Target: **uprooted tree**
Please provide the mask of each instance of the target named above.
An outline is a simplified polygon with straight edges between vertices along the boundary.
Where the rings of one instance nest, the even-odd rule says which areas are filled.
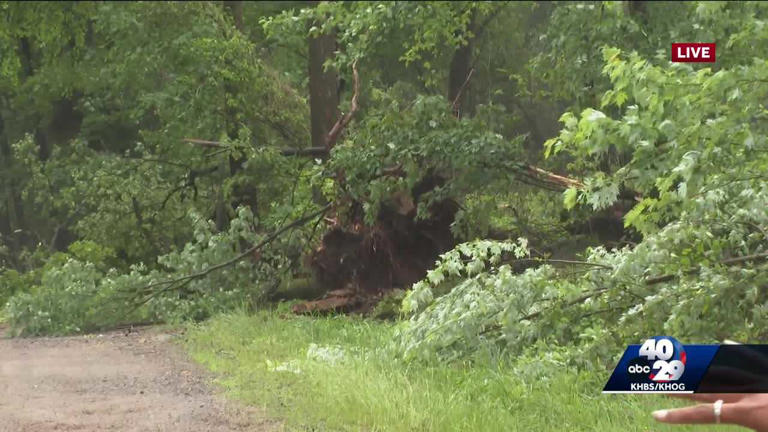
[[[328,160],[325,172],[334,182],[330,216],[323,212],[324,219],[330,226],[318,247],[309,254],[307,261],[315,273],[316,281],[337,298],[296,306],[296,312],[334,309],[365,308],[383,292],[396,288],[406,288],[424,277],[439,255],[451,249],[456,243],[452,228],[465,196],[499,179],[513,186],[516,181],[555,191],[583,187],[580,182],[519,161],[522,157],[521,140],[508,140],[490,131],[483,122],[455,116],[443,97],[420,97],[410,101],[399,101],[382,94],[357,127],[337,146],[337,142],[359,108],[360,77],[353,63],[353,92],[349,111],[341,116],[329,130],[324,140],[324,148],[313,147],[312,152],[297,150],[284,151],[284,155],[321,156]],[[189,142],[220,146],[224,144],[189,138]]]
[[[280,150],[284,156],[314,157],[327,161],[325,172],[335,182],[330,215],[323,214],[329,226],[319,245],[306,258],[318,284],[326,291],[332,292],[332,298],[296,306],[296,312],[347,309],[365,309],[384,292],[396,288],[406,288],[422,278],[438,257],[456,244],[453,227],[465,196],[498,179],[515,180],[546,189],[558,191],[581,186],[580,182],[525,163],[519,140],[507,141],[484,124],[458,112],[456,106],[470,107],[465,101],[473,72],[467,47],[472,37],[458,36],[468,43],[459,46],[453,56],[457,65],[451,72],[448,99],[433,97],[399,100],[383,94],[372,100],[358,126],[347,132],[350,123],[359,110],[361,86],[356,59],[351,64],[351,98],[345,113],[337,108],[340,63],[336,62],[336,30],[318,34],[316,24],[321,11],[306,18],[312,29],[308,38],[309,99],[312,136],[312,147]],[[186,139],[190,143],[223,148],[223,143],[200,139]],[[488,22],[498,10],[485,17]],[[464,74],[457,85],[457,74]]]

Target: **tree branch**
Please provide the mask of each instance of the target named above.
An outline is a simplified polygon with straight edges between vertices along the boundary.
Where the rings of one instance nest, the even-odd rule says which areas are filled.
[[[520,321],[533,319],[538,317],[545,312],[556,307],[560,308],[573,306],[594,297],[601,295],[609,290],[609,288],[600,288],[595,290],[590,291],[563,304],[553,305],[528,314],[520,318]],[[730,266],[752,261],[763,261],[768,260],[768,252],[749,255],[731,258],[720,261],[719,264]],[[669,274],[646,279],[645,284],[651,285],[669,281],[678,276],[675,274]],[[548,260],[551,262],[562,262],[570,264],[578,264],[595,265],[601,268],[612,269],[612,267],[603,264],[578,261],[564,260]],[[502,325],[499,322],[484,329],[480,334],[486,334],[490,332],[500,330]],[[686,270],[684,274],[697,274],[701,268]],[[609,310],[601,310],[587,314],[601,313],[606,312]],[[629,294],[637,295],[628,290]],[[534,262],[537,259],[529,259]],[[544,300],[554,300],[552,299],[541,299]],[[542,260],[544,262],[548,261]]]
[[[768,252],[736,257],[720,261],[719,264],[727,266],[735,265],[750,261],[761,261],[768,260]],[[650,278],[645,280],[645,285],[652,285],[665,282],[672,280],[678,276],[677,274],[668,274]],[[697,274],[702,268],[695,268],[682,272],[686,275]]]
[[[274,232],[258,243],[244,251],[238,255],[224,262],[209,267],[199,272],[168,280],[149,284],[139,291],[144,292],[150,292],[143,299],[139,300],[134,308],[131,312],[149,301],[159,295],[166,292],[181,288],[193,280],[204,277],[213,272],[232,265],[255,252],[273,241],[287,231],[305,224],[314,218],[322,216],[332,207],[330,203],[320,210],[296,220]],[[152,288],[165,287],[160,290],[152,291]]]
[[[604,264],[585,261],[574,260],[556,259],[552,259],[533,257],[535,258],[526,258],[504,259],[503,262],[511,264],[518,263],[537,263],[546,264],[553,263],[557,264],[580,265],[594,267],[612,271],[613,267]]]
[[[532,165],[524,165],[524,174],[534,178],[543,180],[545,182],[556,185],[565,189],[572,187],[579,188],[583,188],[584,184],[580,180],[568,177],[558,175]]]
[[[477,41],[482,37],[485,31],[492,21],[498,16],[501,11],[503,7],[509,4],[509,2],[501,2],[502,6],[497,7],[494,11],[491,12],[479,26],[476,26],[477,30],[474,33],[474,37]]]
[[[227,147],[224,143],[216,141],[211,141],[194,138],[185,138],[181,141],[189,143],[200,145],[205,147],[222,148]]]
[[[284,149],[280,151],[282,156],[303,156],[318,157],[322,157],[327,156],[328,152],[327,148],[323,147],[307,147],[309,148],[297,149]]]
[[[306,148],[289,148],[280,150],[280,154],[283,156],[299,156],[322,157],[328,155],[328,149],[324,147],[310,147]],[[212,141],[193,138],[184,138],[183,142],[200,145],[205,147],[218,148],[226,150],[227,146],[225,143],[218,141]]]
[[[564,304],[565,307],[572,306],[583,302],[589,299],[602,294],[609,290],[607,288],[602,288],[587,293],[572,300]],[[520,317],[520,321],[533,319],[537,317],[547,310],[552,308],[545,308],[535,312],[531,313],[521,318]]]
[[[486,168],[506,172],[514,176],[515,180],[529,185],[554,191],[560,192],[570,187],[583,188],[583,183],[578,179],[562,176],[532,165],[516,162],[510,162],[502,160],[498,160],[493,162],[484,162],[480,165]]]
[[[354,115],[359,109],[358,101],[359,95],[359,76],[357,68],[357,60],[352,64],[354,84],[354,92],[351,101],[350,111],[339,118],[339,119],[329,132],[326,138],[326,148],[328,152],[334,147],[341,133],[351,120]]]
[[[467,86],[475,70],[474,68],[471,68],[464,82],[459,89],[452,103],[451,108],[454,116],[458,117],[458,104],[461,99],[463,92]]]

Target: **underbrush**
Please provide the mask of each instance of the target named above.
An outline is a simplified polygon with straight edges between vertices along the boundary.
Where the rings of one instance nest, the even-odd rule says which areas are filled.
[[[471,365],[462,363],[434,364],[400,361],[387,349],[396,325],[350,317],[327,317],[319,318],[284,316],[277,312],[260,312],[252,316],[242,313],[219,316],[203,324],[191,325],[185,345],[194,358],[219,375],[218,381],[228,394],[247,403],[266,408],[269,414],[284,420],[289,427],[301,430],[436,431],[559,431],[565,430],[602,431],[693,430],[686,427],[671,427],[655,423],[649,415],[652,410],[681,404],[659,396],[601,395],[601,390],[610,372],[606,370],[585,371],[565,370],[534,362],[521,366],[502,356],[490,356]],[[540,369],[524,377],[520,373],[521,368]]]
[[[278,246],[275,252],[263,252],[261,261],[241,260],[231,267],[199,278],[185,279],[186,275],[198,272],[214,263],[227,261],[240,254],[241,243],[254,244],[261,238],[254,230],[253,215],[249,209],[241,208],[227,231],[216,232],[214,224],[191,211],[190,218],[194,225],[194,238],[181,249],[159,256],[155,268],[139,263],[121,270],[114,266],[114,252],[91,242],[75,242],[67,252],[54,253],[42,266],[21,274],[11,270],[0,273],[0,294],[8,292],[8,301],[0,304],[5,307],[12,334],[19,336],[59,335],[94,331],[125,323],[152,322],[176,323],[188,320],[202,320],[218,313],[256,304],[275,285],[281,282],[286,260]]]

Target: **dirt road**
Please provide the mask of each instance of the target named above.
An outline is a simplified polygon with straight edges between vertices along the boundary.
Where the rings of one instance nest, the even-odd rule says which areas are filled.
[[[173,336],[153,329],[142,329],[128,334],[121,332],[65,338],[0,339],[0,432],[93,431],[259,431],[279,430],[279,424],[261,419],[258,412],[226,402],[213,394],[208,384],[210,380],[198,367],[187,360],[172,340]]]

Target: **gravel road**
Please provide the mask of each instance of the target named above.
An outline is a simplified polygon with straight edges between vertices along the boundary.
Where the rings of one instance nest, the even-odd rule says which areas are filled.
[[[130,332],[124,331],[93,335],[58,338],[0,339],[0,432],[96,431],[258,431],[273,431],[281,429],[278,423],[265,419],[263,413],[226,401],[211,390],[209,376],[185,357],[180,348],[173,343],[174,335],[151,328],[143,328]]]

